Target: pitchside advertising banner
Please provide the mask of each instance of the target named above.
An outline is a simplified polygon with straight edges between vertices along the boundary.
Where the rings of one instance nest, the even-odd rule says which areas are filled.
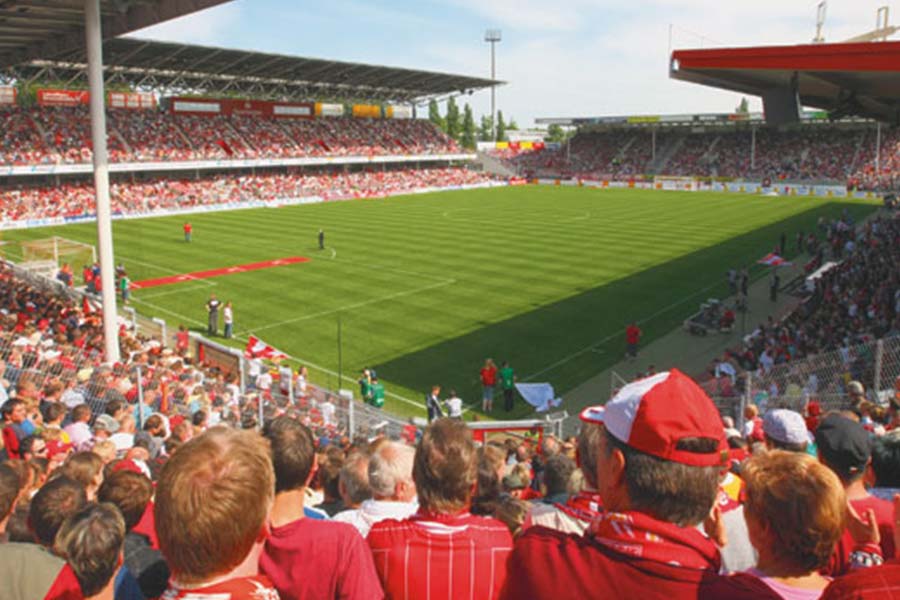
[[[290,103],[254,100],[225,99],[184,98],[177,97],[168,99],[170,112],[177,114],[189,114],[205,116],[228,115],[254,117],[304,118],[308,119],[314,117],[314,105],[310,103]]]
[[[56,89],[38,89],[37,94],[37,101],[40,106],[49,106],[66,107],[88,105],[91,96],[88,91]],[[107,105],[113,108],[144,109],[151,109],[157,106],[155,95],[147,93],[110,92],[107,95]]]

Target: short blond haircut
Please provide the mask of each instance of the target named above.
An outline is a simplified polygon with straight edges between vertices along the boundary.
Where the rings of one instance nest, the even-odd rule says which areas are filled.
[[[197,584],[230,572],[245,559],[262,533],[274,497],[275,481],[268,443],[256,432],[214,428],[181,446],[164,467],[158,483],[154,515],[161,548],[175,580],[182,584]]]
[[[746,484],[745,518],[765,533],[774,559],[788,576],[801,576],[826,566],[846,526],[846,496],[841,482],[831,470],[808,454],[773,450],[753,457],[742,466],[741,474]]]

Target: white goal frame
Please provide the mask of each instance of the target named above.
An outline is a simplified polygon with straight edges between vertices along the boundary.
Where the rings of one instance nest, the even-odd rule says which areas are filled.
[[[683,176],[676,176],[658,175],[654,177],[654,188],[658,190],[679,191],[698,191],[699,187],[699,181],[697,177]]]

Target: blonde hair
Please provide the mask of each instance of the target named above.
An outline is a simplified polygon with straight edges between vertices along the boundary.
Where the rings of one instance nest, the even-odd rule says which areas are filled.
[[[169,565],[174,578],[182,584],[200,583],[232,570],[245,559],[262,532],[274,497],[275,479],[268,443],[258,434],[250,431],[238,431],[217,427],[183,444],[165,465],[159,479],[154,513],[161,550]]]
[[[511,497],[507,497],[500,502],[495,511],[494,517],[505,524],[514,538],[521,534],[523,525],[530,509],[530,504],[523,500]]]
[[[100,457],[104,464],[108,464],[117,458],[117,449],[114,443],[108,440],[103,440],[95,443],[91,450],[92,452]]]
[[[773,450],[753,457],[742,466],[741,474],[746,484],[745,516],[748,522],[757,525],[768,538],[768,545],[776,562],[780,565],[787,576],[800,576],[822,568],[827,564],[845,528],[846,520],[846,495],[839,479],[831,470],[808,454]]]

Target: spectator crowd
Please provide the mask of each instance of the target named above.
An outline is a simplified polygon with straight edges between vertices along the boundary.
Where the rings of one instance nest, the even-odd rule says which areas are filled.
[[[317,197],[327,200],[380,197],[405,193],[427,188],[441,188],[490,182],[488,175],[465,169],[443,168],[372,170],[349,172],[327,172],[232,174],[189,179],[155,178],[144,181],[117,181],[111,185],[111,202],[113,215],[153,214],[159,211],[246,202],[274,202],[300,198]],[[94,189],[92,184],[81,182],[39,186],[19,186],[0,188],[0,222],[5,222],[62,217],[84,217],[94,215]]]

